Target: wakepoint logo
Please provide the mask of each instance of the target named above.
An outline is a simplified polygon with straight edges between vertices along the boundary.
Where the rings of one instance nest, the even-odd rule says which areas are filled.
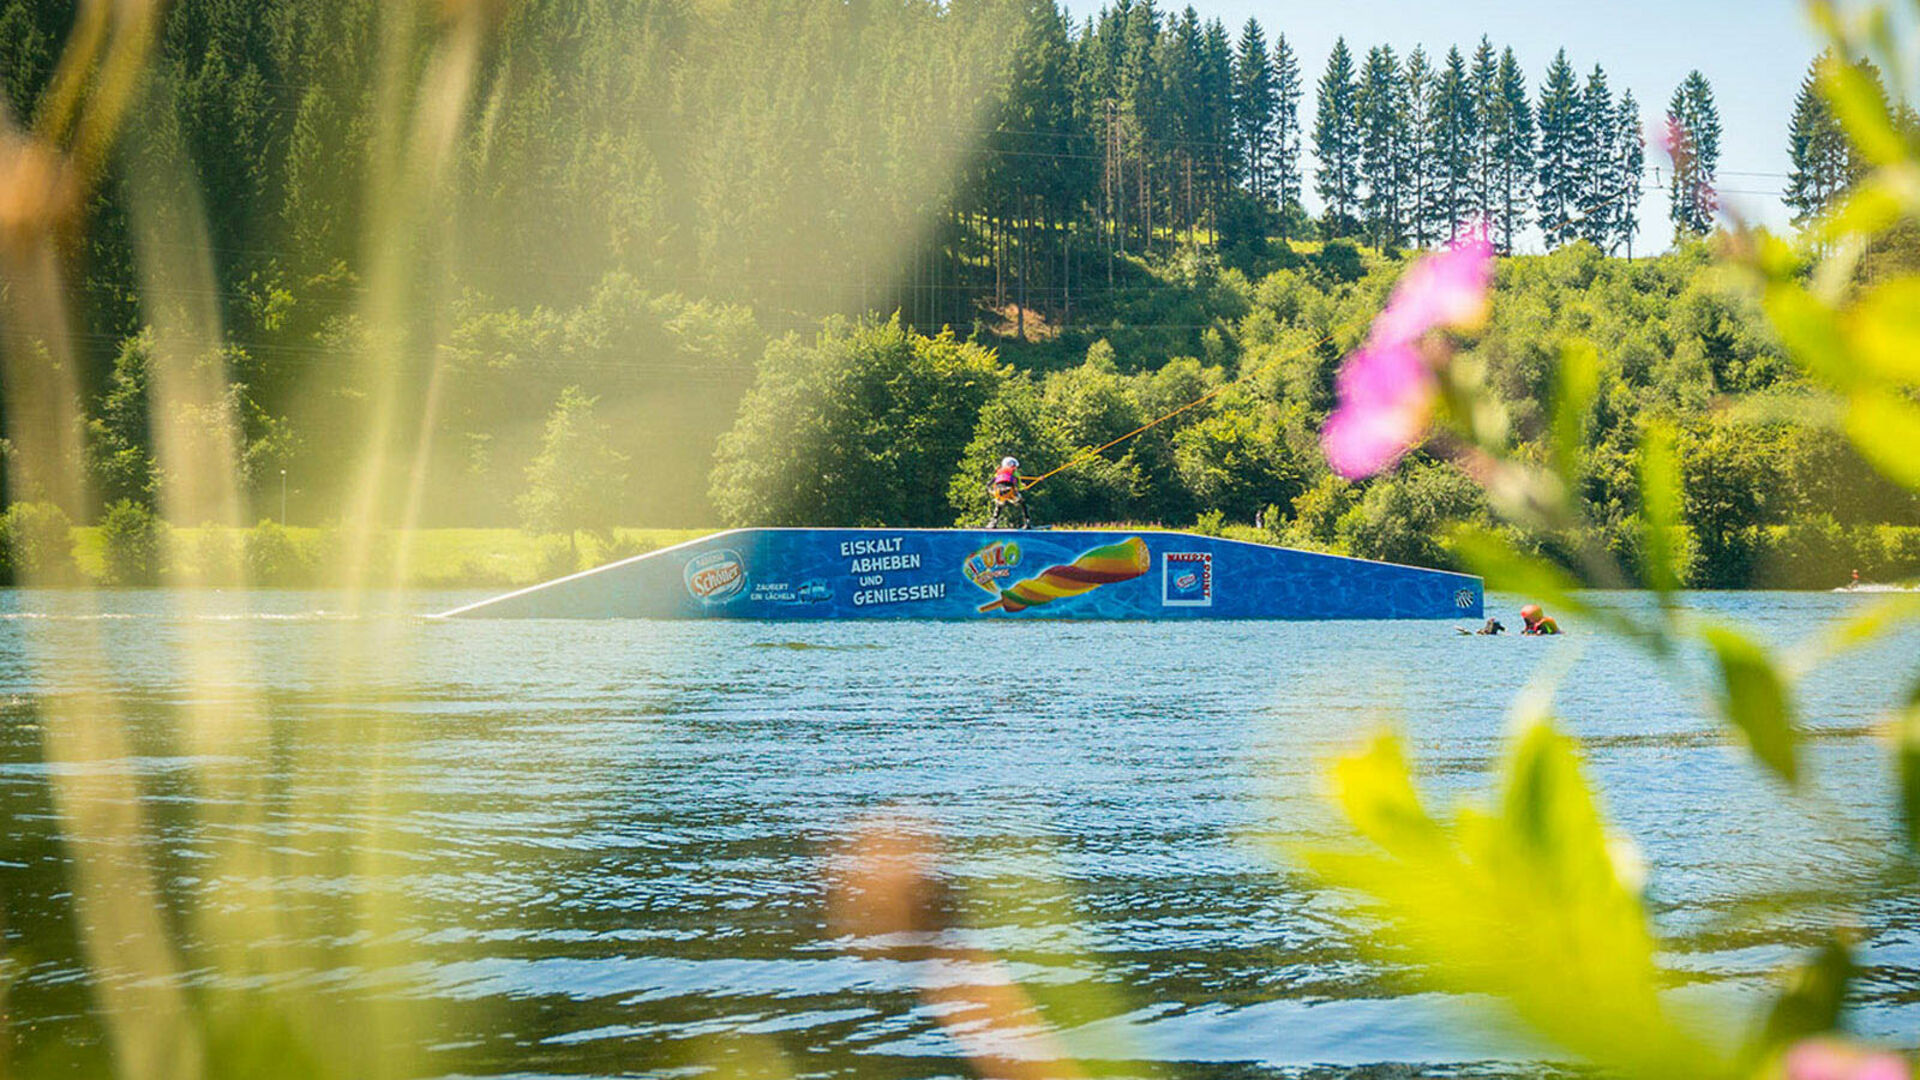
[[[747,579],[743,558],[730,548],[700,554],[690,559],[685,568],[685,582],[689,593],[704,604],[710,605],[723,603],[736,597],[746,589]]]
[[[1210,607],[1212,598],[1213,584],[1210,553],[1168,553],[1163,556],[1163,606]]]

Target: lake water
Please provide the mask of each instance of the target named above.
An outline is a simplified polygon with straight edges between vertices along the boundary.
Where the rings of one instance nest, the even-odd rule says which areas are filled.
[[[1536,1049],[1478,1024],[1479,1003],[1405,991],[1399,972],[1359,947],[1365,931],[1286,862],[1285,848],[1326,835],[1330,821],[1316,792],[1325,759],[1389,722],[1405,731],[1436,802],[1473,796],[1497,763],[1514,698],[1534,681],[1557,680],[1557,713],[1581,742],[1615,823],[1639,845],[1678,992],[1745,1010],[1834,924],[1856,928],[1865,970],[1853,1022],[1862,1033],[1912,1046],[1920,1029],[1920,890],[1899,863],[1883,713],[1915,672],[1920,634],[1910,633],[1822,665],[1801,689],[1813,785],[1794,797],[1761,776],[1692,697],[1619,642],[1576,631],[1560,640],[1460,638],[1448,624],[822,624],[442,622],[420,616],[476,596],[409,594],[396,614],[347,618],[328,594],[0,594],[0,931],[15,979],[5,1002],[15,1065],[99,1062],[108,990],[82,959],[75,878],[88,856],[125,874],[112,896],[152,881],[174,946],[175,979],[201,1001],[249,992],[348,1010],[382,1002],[407,1021],[384,1031],[412,1074],[476,1076],[657,1076],[729,1062],[803,1075],[923,1077],[967,1072],[918,983],[972,977],[964,969],[930,973],[838,938],[826,922],[824,881],[836,847],[866,814],[904,806],[940,830],[958,920],[1068,1022],[1073,1047],[1124,1072],[1171,1076],[1382,1075],[1381,1063],[1415,1063],[1449,1075],[1528,1073]],[[1832,594],[1701,594],[1689,606],[1746,622],[1774,643],[1802,642],[1871,601]],[[94,776],[98,800],[136,791],[138,844],[120,848],[60,816],[61,778]],[[49,749],[47,716],[77,710],[110,721],[125,743]]]

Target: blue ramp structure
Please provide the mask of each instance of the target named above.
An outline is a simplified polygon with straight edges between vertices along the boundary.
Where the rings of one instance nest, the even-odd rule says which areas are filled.
[[[1067,530],[843,529],[784,528],[726,531],[446,612],[448,618],[604,618],[801,620],[852,619],[1021,620],[1031,619],[1136,620],[1237,619],[1286,620],[1477,619],[1483,615],[1483,584],[1477,577],[1176,532]]]

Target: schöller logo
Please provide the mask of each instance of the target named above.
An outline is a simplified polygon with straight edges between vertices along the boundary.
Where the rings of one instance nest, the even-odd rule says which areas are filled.
[[[1192,553],[1170,552],[1163,555],[1163,607],[1211,607],[1214,585],[1210,553]]]
[[[685,581],[689,593],[704,604],[717,604],[725,602],[742,593],[746,589],[747,579],[743,558],[730,548],[700,554],[690,559],[685,568]]]

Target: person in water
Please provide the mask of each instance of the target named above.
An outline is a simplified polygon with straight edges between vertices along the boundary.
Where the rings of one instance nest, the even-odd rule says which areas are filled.
[[[990,510],[987,528],[1000,528],[1000,516],[1003,509],[1007,510],[1010,528],[1013,509],[1018,508],[1021,529],[1031,525],[1030,515],[1021,492],[1021,479],[1019,473],[1019,463],[1014,457],[1004,457],[989,486]]]
[[[1506,628],[1495,617],[1489,617],[1483,627],[1476,634],[1480,636],[1496,636],[1506,632]]]
[[[1538,604],[1530,604],[1520,609],[1524,625],[1522,635],[1539,636],[1558,635],[1562,633],[1556,621],[1546,614]]]

